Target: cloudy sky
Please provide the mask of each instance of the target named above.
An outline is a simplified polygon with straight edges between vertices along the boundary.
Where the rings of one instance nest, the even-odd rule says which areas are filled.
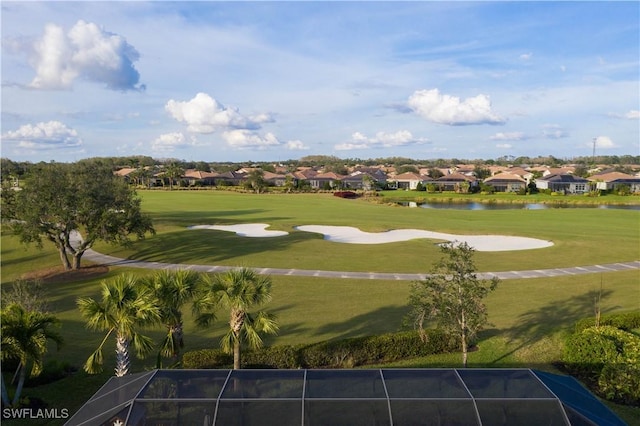
[[[1,153],[6,159],[36,161],[75,161],[86,157],[135,155],[209,161],[279,161],[317,154],[361,159],[398,156],[422,159],[553,155],[560,158],[591,155],[595,142],[597,155],[640,154],[640,2],[166,2],[162,1],[58,2],[2,1],[2,81]]]

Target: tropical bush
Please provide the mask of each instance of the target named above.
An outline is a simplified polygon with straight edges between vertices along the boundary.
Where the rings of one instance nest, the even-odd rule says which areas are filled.
[[[565,344],[564,362],[567,369],[584,381],[597,393],[606,398],[614,401],[632,405],[640,405],[640,341],[640,336],[611,326],[599,326],[586,328],[569,336]]]
[[[322,342],[309,345],[280,345],[247,352],[243,359],[243,367],[282,368],[349,368],[357,366],[448,352],[459,350],[459,344],[440,330],[426,330],[426,341],[415,331],[411,331]],[[228,367],[233,361],[232,357],[217,349],[206,349],[184,353],[182,367],[191,369]]]
[[[622,330],[629,331],[640,328],[640,311],[614,314],[604,315],[599,319],[599,325],[604,326],[611,326]],[[596,320],[592,317],[582,319],[576,323],[575,329],[576,333],[583,331],[584,329],[592,327],[596,325]]]

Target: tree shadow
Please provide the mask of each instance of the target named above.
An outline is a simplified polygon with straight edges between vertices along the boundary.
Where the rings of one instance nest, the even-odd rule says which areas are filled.
[[[161,225],[185,226],[205,224],[220,224],[239,223],[243,221],[237,219],[242,216],[263,214],[267,211],[263,209],[253,209],[235,210],[221,211],[213,209],[204,211],[186,211],[156,212],[150,214],[154,225]],[[278,220],[283,218],[269,218],[265,219],[260,219],[260,221],[275,219]],[[223,219],[228,217],[233,219]]]
[[[268,251],[269,252],[288,250],[294,244],[319,238],[315,234],[299,232],[292,232],[284,236],[261,238],[255,238],[239,236],[232,232],[205,229],[199,230],[184,230],[158,234],[145,240],[134,243],[135,253],[127,258],[128,260],[157,261],[174,263],[207,264],[214,264],[230,259]]]
[[[555,301],[538,309],[528,311],[520,315],[514,326],[502,331],[504,335],[512,341],[520,342],[513,349],[494,360],[493,363],[498,363],[521,349],[534,344],[550,334],[557,331],[560,324],[566,324],[565,328],[570,331],[575,323],[579,320],[595,313],[595,302],[598,298],[602,300],[612,295],[613,291],[608,290],[592,291],[563,300]],[[611,307],[606,311],[616,309],[616,307]]]
[[[315,333],[317,335],[331,334],[333,339],[339,340],[347,338],[388,333],[398,331],[401,327],[402,321],[408,310],[407,306],[386,306],[366,313],[347,318],[343,321],[331,323],[325,325],[317,329]]]

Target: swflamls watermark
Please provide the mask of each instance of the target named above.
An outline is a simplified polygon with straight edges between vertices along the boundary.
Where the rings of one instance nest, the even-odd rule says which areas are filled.
[[[4,408],[2,411],[2,418],[5,419],[67,419],[69,416],[69,410],[65,408],[60,409],[56,408]]]

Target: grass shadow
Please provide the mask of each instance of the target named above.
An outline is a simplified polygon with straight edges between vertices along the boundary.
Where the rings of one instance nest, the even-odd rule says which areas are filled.
[[[519,342],[508,352],[495,359],[492,363],[498,363],[518,351],[539,341],[552,333],[559,331],[558,325],[561,324],[565,325],[565,329],[560,331],[572,331],[573,324],[580,319],[585,317],[590,312],[594,312],[596,299],[602,300],[612,295],[613,290],[604,290],[602,291],[592,291],[567,299],[555,301],[538,309],[530,310],[520,315],[514,325],[502,332],[505,336],[513,342]],[[617,309],[613,306],[610,310]]]
[[[407,311],[407,306],[385,306],[369,312],[351,317],[340,322],[329,323],[315,330],[317,335],[324,335],[329,334],[333,335],[332,339],[342,339],[354,337],[387,333],[397,331],[401,328],[402,320]]]

